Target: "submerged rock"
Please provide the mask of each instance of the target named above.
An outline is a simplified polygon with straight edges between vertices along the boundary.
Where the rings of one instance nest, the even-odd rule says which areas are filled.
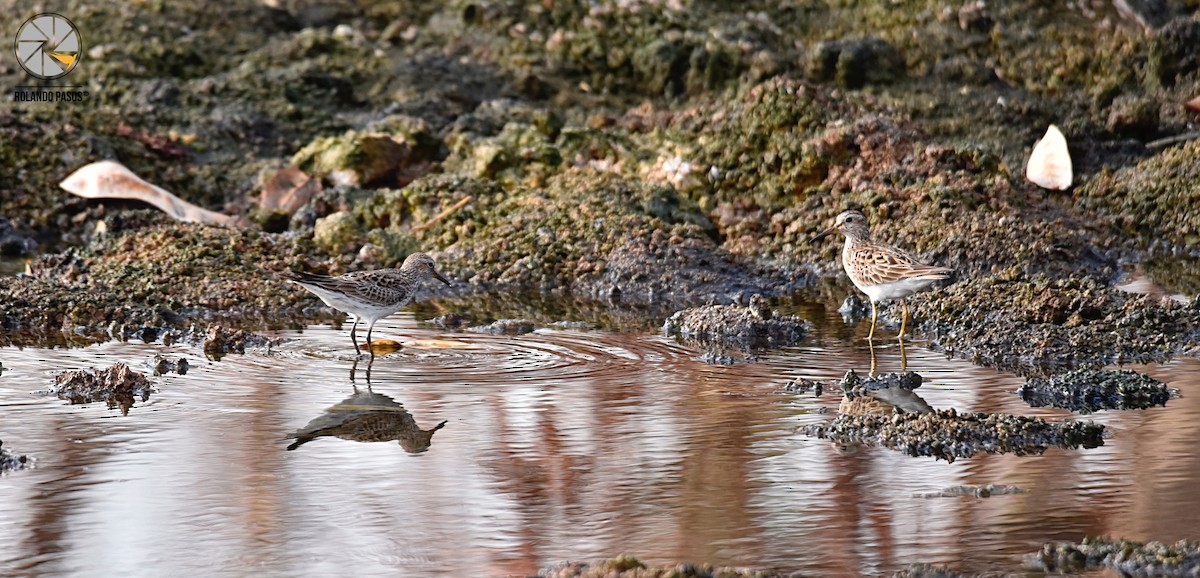
[[[804,426],[797,430],[803,434],[845,444],[875,444],[904,452],[912,456],[930,456],[950,462],[979,453],[1012,453],[1018,455],[1040,454],[1052,446],[1074,449],[1079,447],[1090,448],[1103,445],[1104,426],[1092,423],[1072,422],[1053,424],[1042,419],[1004,414],[970,413],[961,415],[952,409],[924,413],[849,415],[840,415],[830,423]]]
[[[537,576],[541,578],[769,578],[783,577],[779,573],[763,570],[723,567],[714,567],[708,564],[682,563],[658,566],[648,566],[632,556],[624,555],[612,559],[588,563],[566,562],[557,566],[540,570]]]
[[[537,327],[537,322],[527,319],[501,319],[493,322],[487,325],[468,327],[467,331],[478,333],[485,333],[493,335],[520,335],[533,332]]]
[[[26,469],[32,469],[35,465],[36,460],[25,455],[16,453],[7,449],[2,448],[4,442],[0,439],[0,473],[5,473],[11,471]]]
[[[1109,568],[1124,576],[1142,577],[1157,576],[1195,576],[1200,574],[1200,542],[1181,541],[1171,544],[1156,542],[1145,543],[1099,537],[1085,538],[1081,543],[1045,544],[1039,552],[1026,557],[1026,566],[1045,572],[1064,573],[1073,573],[1100,568]]]
[[[268,347],[273,343],[270,339],[260,335],[239,329],[229,329],[217,324],[208,326],[203,343],[203,349],[206,355],[218,360],[227,353],[245,353],[246,347]]]
[[[973,578],[986,575],[972,574],[965,574],[949,568],[938,566],[923,564],[916,564],[897,572],[891,575],[891,578]]]
[[[55,377],[55,383],[49,392],[73,404],[81,404],[105,401],[109,409],[119,408],[124,416],[138,397],[144,403],[150,396],[153,388],[147,377],[123,363],[118,363],[104,370],[75,370],[62,372]]]
[[[1007,495],[1024,493],[1027,491],[1015,486],[991,484],[977,486],[955,486],[936,492],[921,494],[917,496],[925,498],[971,496],[979,498],[986,498],[995,495]]]
[[[762,295],[753,295],[748,306],[732,305],[711,305],[678,311],[665,321],[662,330],[669,335],[675,335],[707,345],[739,348],[745,350],[759,350],[789,346],[799,342],[808,332],[808,323],[796,316],[781,316],[771,310]]]
[[[1017,389],[1017,394],[1033,407],[1051,406],[1084,413],[1107,409],[1144,409],[1154,406],[1162,406],[1179,392],[1154,379],[1132,370],[1121,370],[1115,371],[1090,368],[1083,368],[1045,378],[1032,378]]]
[[[156,355],[151,365],[156,376],[163,375],[169,373],[175,373],[179,375],[185,375],[189,369],[190,366],[186,359],[182,357],[173,360],[162,355]]]

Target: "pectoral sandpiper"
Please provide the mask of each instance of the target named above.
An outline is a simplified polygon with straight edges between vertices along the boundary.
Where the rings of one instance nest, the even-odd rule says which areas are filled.
[[[371,343],[371,333],[376,322],[411,303],[420,284],[434,278],[449,286],[451,282],[437,272],[433,259],[426,253],[413,253],[407,257],[401,267],[348,273],[335,277],[299,272],[284,273],[283,277],[303,287],[317,296],[329,306],[352,315],[355,320],[350,334],[357,354],[362,354],[354,334],[360,319],[368,323],[367,346],[373,358],[374,352]]]
[[[833,226],[816,236],[811,241],[817,241],[836,231],[841,231],[847,238],[842,253],[842,263],[847,274],[856,287],[868,296],[872,306],[872,323],[868,339],[872,340],[877,320],[876,305],[878,301],[899,299],[903,307],[903,316],[899,338],[903,339],[908,316],[906,297],[928,288],[936,281],[948,278],[953,269],[923,264],[901,249],[871,240],[868,223],[862,212],[851,210],[838,215]]]

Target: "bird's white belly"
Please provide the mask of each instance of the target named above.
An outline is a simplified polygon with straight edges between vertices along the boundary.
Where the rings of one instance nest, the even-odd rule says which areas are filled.
[[[305,285],[309,290],[315,294],[327,305],[341,311],[355,315],[368,323],[372,323],[397,311],[406,304],[400,303],[389,305],[376,305],[362,302],[351,298],[341,293],[327,290],[317,286]]]
[[[931,279],[913,278],[874,285],[863,285],[855,282],[856,286],[869,297],[871,302],[877,302],[886,300],[901,299],[927,288],[937,280]]]

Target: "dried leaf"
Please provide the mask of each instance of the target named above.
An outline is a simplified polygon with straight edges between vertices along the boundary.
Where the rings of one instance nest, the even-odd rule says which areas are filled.
[[[267,210],[280,210],[290,215],[294,213],[307,203],[322,188],[319,180],[312,178],[296,167],[291,166],[278,171],[263,188],[260,199],[260,207]]]

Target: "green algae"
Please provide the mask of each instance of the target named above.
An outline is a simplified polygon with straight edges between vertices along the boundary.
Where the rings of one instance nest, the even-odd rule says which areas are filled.
[[[57,331],[85,340],[124,338],[146,326],[186,329],[192,324],[224,319],[239,325],[264,325],[272,318],[297,317],[304,295],[274,276],[273,271],[304,266],[308,246],[279,236],[190,225],[169,225],[136,230],[97,239],[87,247],[34,259],[30,276],[0,279],[0,297],[6,305],[3,322],[5,343],[40,342]]]
[[[1075,200],[1144,248],[1152,245],[1190,247],[1200,245],[1200,212],[1194,209],[1200,193],[1200,141],[1193,141],[1166,150],[1135,165],[1115,170],[1102,171],[1092,180],[1079,187],[1074,194]]]

